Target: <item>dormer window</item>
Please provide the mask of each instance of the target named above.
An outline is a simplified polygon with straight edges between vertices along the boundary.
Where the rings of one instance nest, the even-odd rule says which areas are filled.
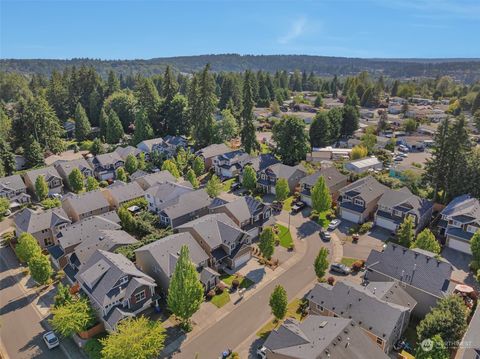
[[[360,199],[355,199],[354,202],[354,204],[360,206],[364,206],[364,201]]]
[[[128,276],[125,276],[121,278],[119,282],[119,285],[122,285],[127,283],[128,281]]]

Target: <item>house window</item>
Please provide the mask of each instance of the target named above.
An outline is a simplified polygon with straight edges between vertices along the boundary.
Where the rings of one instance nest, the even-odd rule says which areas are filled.
[[[138,302],[143,301],[146,297],[145,290],[144,290],[140,292],[136,294],[135,293],[135,298],[136,302]]]
[[[321,306],[318,304],[316,305],[318,310],[322,312],[324,311],[324,310],[323,306]]]
[[[467,228],[467,232],[472,233],[476,233],[480,228],[472,225],[468,225]]]
[[[397,216],[401,217],[402,216],[402,212],[398,210],[394,210],[393,213],[396,217]]]
[[[44,239],[44,243],[46,247],[53,245],[53,241],[52,238],[49,237]]]
[[[121,278],[119,282],[119,285],[122,285],[127,283],[128,281],[128,276],[125,276]]]
[[[383,340],[382,339],[377,337],[376,341],[378,345],[383,346]]]
[[[453,226],[457,227],[461,227],[461,222],[460,222],[453,220],[452,223]]]
[[[364,205],[364,201],[363,200],[355,199],[354,202],[355,205],[363,206]]]

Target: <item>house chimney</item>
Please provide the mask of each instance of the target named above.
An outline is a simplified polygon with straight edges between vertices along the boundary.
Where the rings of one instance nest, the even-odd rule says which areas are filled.
[[[349,348],[348,347],[350,343],[350,339],[351,338],[347,337],[347,341],[345,347],[345,348]]]

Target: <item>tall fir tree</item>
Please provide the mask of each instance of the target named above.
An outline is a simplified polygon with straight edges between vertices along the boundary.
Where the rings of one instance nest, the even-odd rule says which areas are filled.
[[[311,193],[312,203],[312,207],[315,211],[320,212],[328,211],[331,207],[332,202],[332,198],[324,177],[320,176],[317,181],[313,188]]]
[[[252,79],[253,75],[249,70],[245,74],[243,92],[243,107],[242,114],[241,141],[244,148],[247,153],[250,153],[260,148],[256,138],[254,122],[254,115],[253,110],[255,103],[253,98],[252,85]]]
[[[124,134],[123,128],[118,116],[114,110],[110,110],[108,117],[106,132],[106,139],[107,143],[111,144],[115,144],[119,142],[123,138]]]
[[[83,141],[87,138],[91,131],[91,126],[89,120],[83,107],[79,102],[76,107],[75,114],[75,136],[78,141]]]
[[[327,112],[318,112],[315,117],[310,127],[309,132],[311,147],[315,147],[320,148],[325,147],[330,144],[330,123],[329,118]]]
[[[141,142],[145,140],[151,139],[153,136],[153,131],[149,121],[147,117],[146,111],[144,109],[140,109],[136,112],[135,121],[135,128],[133,137],[132,141],[134,145],[136,145]]]

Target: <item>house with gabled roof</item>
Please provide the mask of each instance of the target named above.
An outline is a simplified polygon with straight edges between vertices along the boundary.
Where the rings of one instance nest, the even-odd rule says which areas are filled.
[[[62,198],[62,207],[73,222],[76,222],[91,216],[103,214],[110,211],[110,204],[102,194],[102,190],[97,190],[93,191],[77,194],[69,193]]]
[[[135,156],[137,158],[142,151],[139,149],[129,145],[129,146],[122,147],[118,147],[113,151],[115,152],[125,161],[130,154]]]
[[[27,192],[27,188],[20,175],[12,175],[6,177],[0,178],[0,198],[5,198],[9,200],[10,204],[10,208],[16,208],[31,202],[31,196]]]
[[[137,148],[144,153],[146,158],[150,158],[150,154],[155,151],[160,152],[163,144],[164,142],[162,138],[153,138],[155,139],[151,139],[145,140],[137,144]]]
[[[446,240],[446,246],[464,253],[471,254],[470,241],[474,234],[480,230],[480,201],[467,194],[454,198],[441,212],[441,218],[438,224],[441,234],[445,236]]]
[[[158,211],[161,224],[166,227],[175,228],[190,221],[203,216],[208,213],[208,208],[212,201],[205,189],[198,189],[200,190],[186,191],[173,198],[163,205],[163,203],[160,210]]]
[[[318,171],[301,179],[300,181],[301,191],[300,189],[301,200],[309,206],[312,206],[311,192],[320,177],[323,176],[323,177],[332,197],[332,201],[336,202],[339,194],[339,190],[344,187],[348,184],[348,177],[339,172],[336,168],[332,166],[333,167],[323,167]]]
[[[255,157],[251,157],[249,161],[244,165],[240,172],[239,177],[240,182],[243,182],[243,173],[244,167],[248,165],[252,167],[255,171],[257,173],[257,177],[260,177],[260,173],[266,169],[267,168],[280,162],[274,155],[270,153],[265,153],[267,154],[259,154],[259,155]]]
[[[195,155],[203,159],[205,165],[205,169],[208,170],[214,165],[214,159],[219,156],[235,151],[223,143],[219,144],[213,144],[203,148],[197,151]]]
[[[116,174],[116,170],[120,167],[124,167],[125,160],[121,157],[119,153],[114,151],[109,153],[101,154],[96,155],[91,161],[92,165],[94,169],[95,176],[100,180],[105,180],[114,179]]]
[[[112,208],[118,208],[124,204],[130,201],[140,198],[144,197],[145,192],[142,188],[137,182],[133,182],[127,183],[120,181],[116,181],[115,183],[105,188],[102,193]]]
[[[221,178],[225,179],[232,178],[239,175],[244,166],[251,161],[251,156],[243,150],[235,150],[235,151],[224,153],[217,156],[213,159],[213,162],[215,169],[216,174]]]
[[[384,281],[396,282],[412,297],[418,302],[413,311],[414,315],[421,318],[427,314],[437,303],[441,299],[451,294],[455,285],[451,280],[453,269],[451,263],[442,258],[437,258],[436,254],[423,250],[417,248],[413,249],[409,249],[396,244],[388,243],[383,251],[372,250],[369,255],[365,264],[366,268],[364,279],[369,282],[386,282]]]
[[[131,180],[137,182],[144,191],[148,190],[151,187],[157,184],[168,182],[176,182],[176,178],[167,170],[164,170],[154,173],[145,174],[134,179],[133,180],[131,176]]]
[[[60,175],[54,166],[49,166],[44,168],[34,169],[26,172],[23,176],[24,181],[26,186],[32,195],[36,195],[35,182],[39,176],[43,176],[45,179],[48,186],[48,195],[59,194],[63,194],[63,181]]]
[[[411,191],[406,187],[402,188],[397,190],[389,189],[381,196],[378,202],[378,207],[375,213],[374,224],[385,229],[395,232],[399,226],[403,222],[406,217],[412,218],[416,234],[419,233],[429,222],[432,216],[433,206],[433,202],[419,197],[411,193]]]
[[[281,178],[286,179],[288,183],[290,191],[293,193],[299,184],[302,178],[306,177],[307,173],[303,166],[291,166],[285,165],[281,163],[277,163],[268,167],[261,171],[257,177],[257,187],[261,190],[266,193],[275,194],[275,186],[277,181]]]
[[[148,204],[148,211],[158,214],[160,213],[162,209],[174,204],[177,200],[178,197],[186,193],[195,191],[190,186],[186,186],[183,184],[178,183],[174,181],[168,181],[163,182],[159,182],[148,188],[145,192],[145,198]]]
[[[107,331],[114,331],[118,322],[126,318],[135,316],[149,307],[155,298],[155,289],[156,285],[154,279],[137,269],[134,264],[123,255],[109,252],[101,250],[97,250],[81,268],[76,277],[82,292],[86,294],[90,300],[92,306],[96,311],[104,324]]]
[[[62,179],[64,183],[68,185],[68,178],[70,174],[74,168],[78,168],[86,180],[89,177],[93,177],[94,175],[93,169],[91,165],[88,161],[83,158],[72,160],[67,161],[65,160],[60,160],[56,161],[53,165],[58,172]]]

